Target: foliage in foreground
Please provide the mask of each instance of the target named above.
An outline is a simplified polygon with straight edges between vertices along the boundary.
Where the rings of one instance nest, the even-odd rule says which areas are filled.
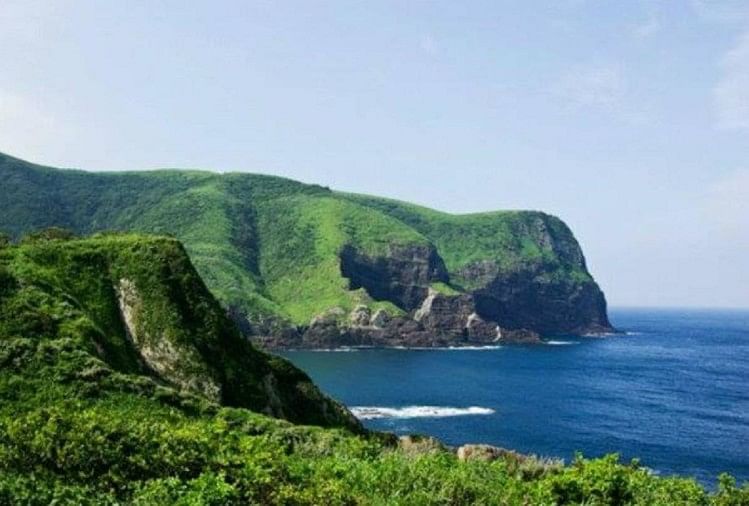
[[[64,387],[54,387],[45,405],[21,400],[8,409],[9,386],[29,381],[23,375],[2,373],[4,410],[0,423],[0,504],[110,504],[125,502],[136,504],[567,504],[688,504],[737,505],[749,502],[749,488],[738,489],[725,477],[717,494],[709,495],[692,480],[654,477],[636,464],[620,464],[615,456],[592,460],[579,459],[561,470],[537,472],[507,460],[459,462],[451,453],[439,450],[414,455],[403,453],[377,435],[354,436],[341,430],[296,426],[239,409],[217,407],[214,413],[190,413],[161,401],[128,393],[100,391],[95,386],[87,397],[67,399],[59,397],[76,389],[75,381]]]
[[[692,479],[655,477],[636,463],[622,464],[614,455],[595,460],[577,459],[567,467],[548,466],[541,462],[505,458],[489,462],[477,460],[463,462],[438,445],[426,445],[419,451],[399,449],[391,435],[373,433],[355,434],[346,430],[296,425],[240,408],[222,406],[194,392],[177,390],[174,384],[133,364],[115,322],[100,316],[112,313],[111,289],[102,273],[118,274],[131,263],[140,265],[154,277],[150,289],[157,293],[159,280],[165,280],[162,262],[132,262],[142,251],[175,252],[173,243],[133,237],[111,237],[65,244],[43,237],[39,243],[5,249],[0,255],[0,504],[134,504],[138,505],[313,504],[687,504],[724,506],[749,504],[749,485],[738,489],[730,477],[722,476],[718,491],[710,495]],[[170,327],[185,340],[201,339],[202,331],[194,333]],[[116,264],[101,263],[103,252],[120,251]],[[185,297],[183,284],[183,289],[170,291],[172,297]],[[192,274],[176,269],[180,279]],[[86,263],[71,262],[72,258],[86,258]],[[235,374],[250,374],[254,371],[235,370]]]

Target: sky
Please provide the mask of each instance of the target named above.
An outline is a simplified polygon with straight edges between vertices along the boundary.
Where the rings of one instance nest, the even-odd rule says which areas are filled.
[[[573,229],[585,252],[589,267],[613,306],[749,307],[749,0],[611,1],[576,0],[532,1],[202,1],[0,0],[0,151],[41,164],[101,171],[173,167],[275,174],[344,190],[388,196],[458,213],[503,209],[538,209],[560,216]]]

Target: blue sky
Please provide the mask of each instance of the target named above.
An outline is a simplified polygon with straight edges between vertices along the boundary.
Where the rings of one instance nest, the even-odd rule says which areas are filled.
[[[573,228],[585,251],[591,269],[613,305],[749,307],[749,1],[681,1],[417,2],[132,1],[127,2],[2,0],[0,8],[0,150],[38,163],[95,170],[183,167],[271,173],[341,189],[396,197],[455,213],[499,209],[538,209],[559,215]]]

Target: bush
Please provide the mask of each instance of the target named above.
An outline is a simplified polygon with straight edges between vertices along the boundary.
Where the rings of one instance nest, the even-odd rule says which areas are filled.
[[[65,241],[73,239],[76,237],[75,233],[68,229],[57,227],[51,227],[26,234],[21,240],[21,244],[29,244],[44,241]]]

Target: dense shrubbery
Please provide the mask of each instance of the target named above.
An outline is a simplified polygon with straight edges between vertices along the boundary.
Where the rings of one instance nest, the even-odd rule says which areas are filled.
[[[49,227],[36,231],[30,232],[21,238],[21,244],[28,244],[43,241],[62,241],[71,240],[76,237],[74,232],[65,228],[55,227]]]
[[[241,410],[222,410],[214,415],[190,416],[155,402],[115,395],[94,400],[56,402],[52,406],[30,409],[14,419],[4,418],[0,423],[0,501],[44,504],[54,497],[63,499],[62,503],[111,503],[122,501],[138,504],[607,504],[692,504],[737,505],[749,502],[749,488],[738,489],[725,477],[718,493],[710,496],[692,480],[655,477],[635,464],[623,465],[613,456],[595,460],[580,459],[560,470],[538,474],[520,472],[516,463],[502,460],[460,462],[451,454],[441,450],[409,455],[372,438],[348,435],[338,430],[295,427]]]
[[[173,239],[125,235],[107,235],[96,238],[73,241],[38,241],[0,250],[0,336],[63,340],[73,343],[83,352],[99,356],[117,372],[147,374],[228,405],[252,408],[305,424],[359,426],[351,415],[321,393],[304,373],[283,359],[259,351],[242,337],[197,275],[180,243]],[[131,322],[135,329],[126,330],[122,318],[118,290],[124,279],[132,287]],[[143,362],[143,349],[152,357],[148,363]]]
[[[614,456],[593,460],[579,458],[565,468],[538,461],[506,457],[492,462],[460,460],[436,443],[400,449],[391,435],[371,433],[355,434],[345,429],[294,425],[241,408],[224,407],[194,392],[177,390],[168,379],[139,368],[124,338],[112,292],[112,283],[126,273],[137,280],[151,306],[152,330],[165,329],[178,338],[217,353],[214,365],[238,384],[256,381],[257,368],[271,368],[292,392],[309,384],[288,361],[257,355],[258,362],[233,363],[235,329],[218,327],[230,325],[193,272],[177,241],[110,235],[96,239],[69,242],[45,241],[0,250],[0,504],[139,504],[143,505],[308,504],[591,504],[687,504],[725,506],[749,505],[749,485],[739,489],[728,476],[721,477],[719,490],[710,495],[693,480],[655,477],[636,463],[622,464]],[[285,400],[289,408],[305,409],[302,396]],[[226,341],[211,341],[227,331]]]

